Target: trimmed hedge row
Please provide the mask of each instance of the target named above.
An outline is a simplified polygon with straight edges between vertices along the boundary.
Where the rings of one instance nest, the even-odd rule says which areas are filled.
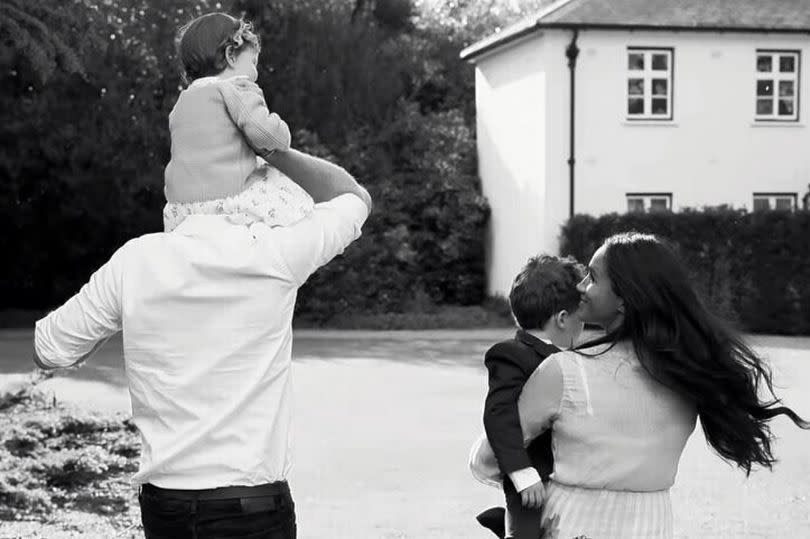
[[[562,227],[561,252],[586,262],[605,238],[615,233],[632,230],[657,234],[671,240],[687,264],[703,297],[717,312],[735,321],[742,331],[791,335],[810,335],[810,212],[767,211],[750,213],[725,207],[715,207],[671,213],[667,212],[644,214],[611,214],[598,217],[577,214]]]

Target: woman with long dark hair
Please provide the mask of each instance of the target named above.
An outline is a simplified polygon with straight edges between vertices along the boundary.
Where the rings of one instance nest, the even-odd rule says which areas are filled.
[[[730,326],[708,310],[694,288],[686,270],[673,249],[653,235],[626,232],[608,238],[593,256],[579,289],[583,297],[577,314],[586,322],[604,327],[605,335],[571,350],[548,357],[525,385],[519,406],[525,435],[529,440],[551,427],[556,467],[550,483],[529,488],[541,489],[546,536],[568,538],[582,535],[596,539],[671,538],[674,534],[669,493],[685,445],[699,416],[707,441],[721,457],[749,473],[754,466],[772,467],[776,460],[772,453],[769,420],[784,414],[802,429],[810,429],[810,424],[775,397],[770,369]]]

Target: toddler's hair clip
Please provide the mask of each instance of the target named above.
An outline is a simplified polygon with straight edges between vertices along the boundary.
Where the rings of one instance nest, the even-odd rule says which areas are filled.
[[[240,25],[238,29],[231,38],[231,40],[236,47],[238,48],[242,46],[244,42],[244,34],[250,30],[249,25],[245,21],[240,21]]]

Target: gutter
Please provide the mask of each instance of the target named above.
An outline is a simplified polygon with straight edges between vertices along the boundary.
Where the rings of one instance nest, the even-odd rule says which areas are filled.
[[[570,94],[569,117],[569,156],[568,160],[569,172],[569,219],[573,217],[575,212],[575,114],[576,110],[575,103],[575,96],[576,70],[577,60],[580,50],[577,45],[577,41],[579,33],[579,29],[574,29],[572,33],[572,39],[566,49],[565,53],[568,60],[568,64],[570,75]]]
[[[539,31],[541,27],[540,23],[536,22],[531,25],[498,39],[498,34],[493,37],[471,45],[462,50],[459,54],[460,59],[472,62],[478,57],[496,49]]]
[[[546,28],[596,30],[654,31],[665,31],[676,32],[680,31],[689,32],[738,33],[747,33],[762,34],[769,33],[792,34],[810,34],[810,28],[759,27],[704,25],[662,25],[640,24],[610,23],[552,23],[538,23],[535,28]]]

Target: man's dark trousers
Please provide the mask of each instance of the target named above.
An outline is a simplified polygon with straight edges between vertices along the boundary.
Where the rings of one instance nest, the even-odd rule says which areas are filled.
[[[228,487],[217,489],[195,490],[182,490],[162,489],[148,484],[143,486],[139,495],[142,519],[146,539],[296,539],[296,527],[294,505],[287,482],[278,482],[254,487]]]

